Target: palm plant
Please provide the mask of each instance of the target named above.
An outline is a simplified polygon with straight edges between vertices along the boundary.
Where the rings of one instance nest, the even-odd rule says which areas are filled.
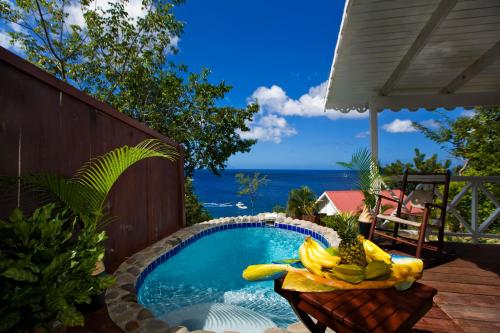
[[[297,217],[301,217],[304,215],[313,215],[316,209],[316,196],[310,188],[306,186],[302,186],[301,188],[291,190],[288,197],[287,208],[287,213],[292,216]]]
[[[365,207],[362,214],[365,219],[367,214],[374,210],[376,203],[378,194],[382,186],[383,182],[379,167],[377,163],[373,158],[369,150],[365,148],[356,151],[352,156],[350,162],[338,162],[338,164],[342,166],[358,172],[358,179],[356,184],[363,194],[364,198],[363,202]]]
[[[103,214],[105,201],[111,189],[119,177],[132,165],[142,160],[153,157],[159,157],[173,161],[179,156],[175,148],[156,139],[147,139],[134,146],[126,145],[115,149],[101,156],[93,158],[79,169],[71,179],[57,174],[45,173],[22,176],[21,182],[27,190],[39,193],[42,201],[52,201],[62,208],[68,208],[74,215],[89,218],[101,227],[111,219],[107,218]]]

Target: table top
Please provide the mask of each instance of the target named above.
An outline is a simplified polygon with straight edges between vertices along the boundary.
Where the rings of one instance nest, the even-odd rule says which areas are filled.
[[[392,332],[405,331],[412,327],[432,306],[434,296],[438,290],[417,282],[409,289],[405,291],[398,291],[393,288],[383,289],[333,291],[333,292],[301,293],[281,289],[283,278],[275,281],[275,290],[284,297],[294,306],[318,319],[328,326],[335,329],[340,325],[350,328],[346,331],[363,332]]]

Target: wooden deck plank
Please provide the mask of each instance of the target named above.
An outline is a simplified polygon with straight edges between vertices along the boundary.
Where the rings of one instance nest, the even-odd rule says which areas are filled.
[[[500,332],[500,323],[491,322],[485,321],[481,321],[466,319],[468,320],[462,319],[458,319],[457,321],[459,326],[464,330],[464,332],[470,333],[485,332]]]
[[[421,282],[437,289],[438,293],[434,299],[436,305],[414,327],[417,331],[442,332],[500,332],[500,245],[476,245],[460,243],[445,243],[445,248],[456,253],[455,259],[424,271],[423,278]]]
[[[483,285],[479,285],[462,283],[444,282],[436,281],[431,281],[425,280],[425,272],[424,274],[424,279],[421,280],[421,282],[435,288],[439,291],[451,292],[461,294],[484,295],[489,295],[500,296],[500,286]]]
[[[459,283],[487,285],[496,286],[500,286],[500,279],[496,276],[488,276],[466,275],[458,275],[452,272],[440,272],[426,271],[425,274],[425,281],[435,281],[442,282]]]
[[[499,277],[497,276],[499,275],[494,272],[482,269],[478,267],[472,268],[459,268],[444,265],[435,267],[429,269],[429,272],[438,273],[445,273],[459,275],[469,275],[478,276],[495,277]]]
[[[500,314],[500,296],[484,295],[478,295],[462,294],[439,291],[437,295],[434,297],[434,301],[442,305],[445,304],[451,304],[464,305],[475,306],[490,307],[494,307],[498,308]]]
[[[474,320],[491,322],[500,323],[500,313],[498,308],[490,307],[483,307],[463,305],[451,304],[446,305],[441,307],[447,314],[453,318],[458,319]]]

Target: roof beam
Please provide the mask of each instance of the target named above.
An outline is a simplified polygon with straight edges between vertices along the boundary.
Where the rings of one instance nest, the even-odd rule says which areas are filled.
[[[421,31],[389,78],[380,90],[378,95],[384,96],[388,95],[408,68],[413,60],[425,46],[433,33],[439,26],[455,6],[458,0],[441,0],[438,6],[424,26]]]
[[[378,111],[385,109],[399,110],[402,109],[415,109],[424,108],[428,109],[443,108],[469,107],[484,106],[500,106],[500,91],[496,91],[494,92],[471,93],[453,94],[439,94],[417,95],[402,95],[380,96],[373,96],[370,100],[370,107]]]
[[[482,71],[482,70],[495,61],[500,54],[500,41],[493,45],[494,46],[489,49],[482,55],[473,63],[469,66],[461,73],[446,86],[440,92],[444,94],[449,94],[453,93],[462,87],[466,83]]]

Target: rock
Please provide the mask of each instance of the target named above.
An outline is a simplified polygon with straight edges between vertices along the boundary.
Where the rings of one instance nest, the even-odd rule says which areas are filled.
[[[288,326],[286,332],[291,333],[310,333],[310,332],[305,326],[302,322],[297,322]],[[326,333],[335,333],[334,331],[329,328],[327,328],[325,332]]]
[[[133,331],[139,328],[139,324],[138,322],[134,320],[135,321],[130,321],[126,323],[125,328],[126,331]]]
[[[150,310],[145,309],[141,309],[138,314],[137,319],[142,320],[154,317]]]
[[[286,333],[288,332],[284,329],[276,327],[271,327],[273,328],[269,328],[264,331],[264,333]]]
[[[173,327],[169,329],[169,333],[189,333],[189,332],[187,328],[183,326],[177,326]]]
[[[141,324],[141,332],[148,333],[169,333],[169,328],[167,324],[167,323],[157,319],[145,319]]]

